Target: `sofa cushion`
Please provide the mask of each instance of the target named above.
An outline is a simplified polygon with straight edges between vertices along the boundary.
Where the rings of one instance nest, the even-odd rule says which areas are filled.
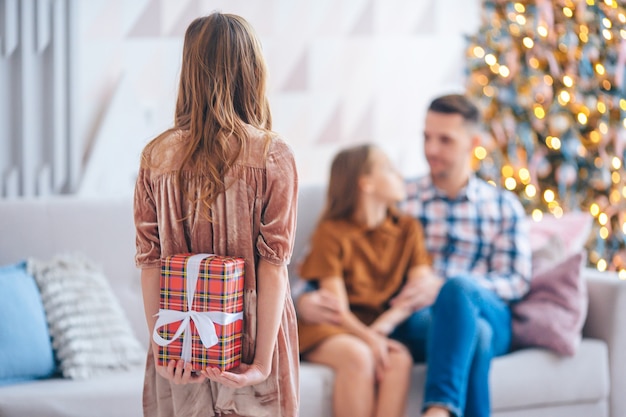
[[[586,282],[580,274],[587,256],[583,249],[592,226],[592,217],[585,213],[573,212],[566,214],[559,218],[547,216],[540,221],[531,223],[530,234],[532,253],[532,276],[530,290],[523,299],[512,305],[513,349],[536,346],[547,348],[562,355],[573,355],[582,338],[582,329],[586,316],[588,304]]]
[[[566,259],[550,268],[545,269],[534,276],[531,283],[531,289],[521,301],[512,305],[513,318],[512,322],[513,338],[512,345],[513,349],[535,346],[544,347],[562,355],[574,355],[582,339],[582,329],[586,316],[588,303],[586,282],[582,277],[581,272],[586,258],[584,251]]]
[[[558,407],[568,405],[594,404],[603,403],[609,396],[608,352],[606,343],[598,340],[584,339],[575,357],[561,357],[542,349],[526,349],[498,357],[493,360],[490,372],[490,384],[493,415],[501,415],[516,410],[520,411],[520,415],[530,415],[553,416],[557,415],[548,407]],[[420,416],[427,367],[423,364],[413,366],[409,402],[407,414],[413,416]],[[531,409],[545,409],[545,413],[533,414]],[[587,414],[595,416],[605,414]]]
[[[27,273],[25,263],[21,263],[0,267],[0,293],[2,297],[0,304],[0,378],[0,385],[50,376],[56,370],[51,343],[45,315],[40,295],[36,283],[32,276]]]
[[[60,255],[48,261],[29,259],[28,268],[33,274],[39,286],[50,329],[54,348],[63,377],[84,379],[100,373],[123,369],[144,363],[145,359],[145,351],[133,334],[127,319],[112,291],[108,282],[101,270],[81,255]]]
[[[332,416],[333,393],[335,377],[333,371],[327,366],[306,362],[302,362],[300,369],[300,412],[299,417],[309,417]]]
[[[570,212],[558,217],[546,215],[539,221],[530,221],[530,238],[532,254],[532,264],[533,274],[536,274],[559,263],[583,250],[590,234],[593,220],[592,216],[587,213],[579,212]]]
[[[494,359],[490,373],[490,385],[492,392],[492,407],[494,411],[539,408],[568,404],[597,403],[607,399],[610,393],[608,353],[606,342],[600,340],[584,339],[574,357],[561,357],[543,349],[526,349],[502,356]]]
[[[26,417],[142,417],[142,395],[144,372],[144,367],[136,367],[130,370],[104,374],[95,376],[87,380],[76,380],[64,378],[50,378],[29,383],[10,386],[0,387],[0,416]]]

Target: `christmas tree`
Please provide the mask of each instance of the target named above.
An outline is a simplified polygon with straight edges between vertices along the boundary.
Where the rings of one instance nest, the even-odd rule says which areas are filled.
[[[598,269],[618,271],[620,278],[626,279],[626,172],[623,164],[626,147],[626,2],[613,0],[539,0],[517,1],[485,0],[483,4],[481,26],[477,34],[468,38],[467,61],[467,91],[482,110],[486,129],[489,133],[483,146],[476,148],[479,175],[517,193],[528,211],[537,220],[546,212],[561,217],[565,211],[588,210],[594,217],[594,225],[588,246],[589,262]]]

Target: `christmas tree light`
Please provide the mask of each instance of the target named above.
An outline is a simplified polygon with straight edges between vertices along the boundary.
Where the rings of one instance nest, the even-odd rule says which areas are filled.
[[[626,2],[614,0],[536,0],[520,1],[484,0],[482,11],[482,24],[477,34],[468,38],[467,59],[467,90],[481,108],[489,136],[475,152],[479,175],[517,193],[533,219],[538,220],[547,212],[560,217],[565,211],[586,210],[594,216],[594,226],[588,247],[590,263],[600,270],[617,270],[621,279],[626,279],[626,173],[624,163],[626,147]]]

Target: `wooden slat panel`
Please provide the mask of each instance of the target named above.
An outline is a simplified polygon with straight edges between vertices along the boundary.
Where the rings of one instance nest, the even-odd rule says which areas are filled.
[[[19,34],[18,33],[19,24],[18,4],[18,0],[0,0],[0,5],[4,7],[4,19],[3,24],[4,30],[2,34],[2,48],[0,52],[3,56],[8,56],[14,53],[17,47]]]
[[[68,182],[69,171],[68,160],[69,137],[68,120],[69,111],[68,58],[68,37],[67,0],[56,0],[53,5],[53,30],[52,38],[54,43],[52,68],[53,78],[53,126],[52,131],[53,147],[52,185],[54,193],[61,193]]]

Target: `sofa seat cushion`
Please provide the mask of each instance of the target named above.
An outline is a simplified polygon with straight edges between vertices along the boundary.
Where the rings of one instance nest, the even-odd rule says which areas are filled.
[[[608,349],[604,341],[584,338],[576,355],[572,357],[563,357],[543,349],[524,349],[495,359],[492,365],[490,380],[492,392],[492,403],[494,411],[520,408],[529,408],[576,403],[591,403],[606,399],[609,395]]]
[[[23,417],[128,417],[143,417],[141,401],[143,387],[144,367],[140,366],[127,371],[122,371],[98,376],[85,380],[75,380],[59,378],[53,378],[0,387],[0,416]]]
[[[300,369],[300,413],[299,417],[309,417],[332,416],[332,400],[334,384],[334,372],[328,367],[321,365],[304,362],[302,362]]]
[[[492,409],[494,413],[517,410],[526,410],[547,407],[557,407],[569,404],[596,403],[607,400],[609,394],[608,353],[606,345],[602,340],[584,339],[575,357],[562,357],[545,349],[533,348],[517,351],[495,359],[492,364],[490,377]],[[413,367],[408,411],[408,415],[418,415],[423,401],[423,392],[426,373],[426,365],[418,364]]]

